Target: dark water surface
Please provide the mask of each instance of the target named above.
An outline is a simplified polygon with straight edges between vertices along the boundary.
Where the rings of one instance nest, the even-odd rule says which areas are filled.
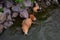
[[[31,29],[29,30],[29,34],[26,36],[24,36],[21,32],[21,30],[16,32],[10,32],[12,31],[8,29],[4,31],[6,32],[2,33],[4,34],[0,36],[0,40],[60,40],[60,8],[55,8],[57,9],[52,10],[54,11],[48,12],[52,14],[48,19],[43,22],[39,22],[41,23],[39,24],[32,25]],[[19,29],[18,27],[17,29]]]

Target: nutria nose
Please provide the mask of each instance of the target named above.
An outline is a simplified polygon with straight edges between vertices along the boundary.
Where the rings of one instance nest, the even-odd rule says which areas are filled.
[[[41,9],[37,9],[38,13],[40,10]]]

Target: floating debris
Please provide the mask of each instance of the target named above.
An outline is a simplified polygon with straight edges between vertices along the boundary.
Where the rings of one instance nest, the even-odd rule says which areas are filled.
[[[15,5],[17,6],[13,6],[12,9],[13,12],[19,12],[21,10],[19,6]]]
[[[3,24],[5,29],[6,29],[12,26],[13,24],[13,22],[11,21],[7,21]]]
[[[5,7],[3,8],[3,12],[5,15],[10,14],[11,16],[11,10]]]
[[[6,19],[6,15],[4,15],[4,14],[0,12],[0,23],[3,23]]]
[[[29,0],[24,0],[23,2],[26,8],[27,7],[31,7],[33,5],[31,1]]]
[[[12,14],[12,18],[14,18],[18,16],[18,12],[13,12]]]
[[[7,1],[6,0],[5,5],[7,8],[11,8],[13,5],[13,3],[9,1]]]
[[[23,18],[28,18],[29,16],[27,9],[24,9],[20,11],[20,17]]]
[[[3,27],[4,28],[2,24],[0,24],[0,33],[4,32],[3,31]]]

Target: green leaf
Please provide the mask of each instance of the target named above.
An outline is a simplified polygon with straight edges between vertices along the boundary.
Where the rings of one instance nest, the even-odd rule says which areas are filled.
[[[31,0],[31,2],[34,2],[36,0]]]
[[[0,8],[0,12],[3,12],[3,8]]]
[[[23,4],[25,3],[22,3],[22,7],[20,8],[25,8],[27,7]]]
[[[19,3],[23,2],[23,0],[14,0],[14,2]]]

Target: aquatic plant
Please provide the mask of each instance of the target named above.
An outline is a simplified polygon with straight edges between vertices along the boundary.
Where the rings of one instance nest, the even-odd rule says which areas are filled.
[[[12,0],[16,3],[22,3],[22,7],[20,8],[25,8],[25,6],[23,2],[26,0]],[[28,0],[31,1],[32,3],[36,0]],[[29,4],[28,2],[27,5]]]
[[[36,0],[31,0],[31,2],[34,2]]]
[[[14,0],[14,2],[19,3],[23,2],[23,0]]]
[[[3,8],[0,8],[0,12],[3,12]]]
[[[14,2],[19,3],[23,2],[25,0],[14,0]],[[29,1],[34,2],[36,0],[31,0]]]

